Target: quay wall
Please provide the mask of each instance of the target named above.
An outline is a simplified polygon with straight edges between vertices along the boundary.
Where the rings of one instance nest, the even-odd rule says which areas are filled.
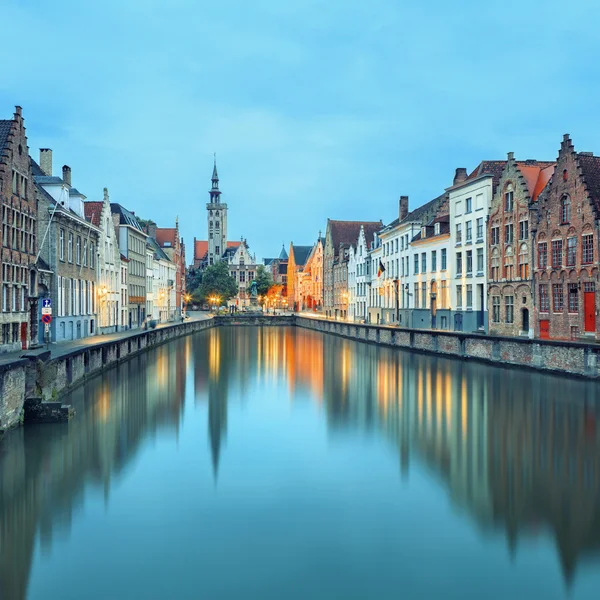
[[[303,328],[332,334],[351,339],[413,351],[445,355],[465,360],[476,360],[501,365],[508,365],[595,379],[600,379],[600,344],[587,344],[575,342],[505,337],[442,331],[428,331],[369,324],[354,324],[295,316],[295,325]]]

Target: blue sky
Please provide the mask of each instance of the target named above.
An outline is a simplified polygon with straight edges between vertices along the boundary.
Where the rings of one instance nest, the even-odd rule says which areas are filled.
[[[229,239],[245,237],[259,257],[278,254],[282,243],[312,244],[328,218],[390,221],[396,216],[398,196],[408,194],[412,209],[439,194],[451,182],[455,167],[474,168],[481,159],[502,159],[512,150],[517,158],[555,159],[563,132],[571,133],[576,149],[600,152],[598,33],[600,5],[596,0],[527,2],[506,0],[501,3],[381,0],[362,2],[351,0],[168,0],[105,0],[101,2],[0,0],[2,18],[12,25],[1,32],[4,55],[0,92],[2,118],[10,118],[16,103],[23,107],[32,155],[37,159],[39,147],[52,147],[56,174],[64,163],[73,168],[73,183],[91,199],[101,199],[104,185],[114,200],[163,226],[172,226],[177,214],[191,263],[193,237],[206,238],[205,205],[210,185],[213,152],[217,152],[222,193],[229,206]]]

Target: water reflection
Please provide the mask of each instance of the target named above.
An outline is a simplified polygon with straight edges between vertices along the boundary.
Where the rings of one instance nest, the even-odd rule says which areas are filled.
[[[400,476],[410,483],[412,470],[426,470],[448,494],[456,510],[468,516],[471,524],[485,534],[503,533],[509,555],[517,555],[520,541],[553,535],[566,583],[572,582],[577,565],[588,559],[594,560],[600,548],[600,441],[597,384],[522,371],[513,371],[390,350],[291,328],[227,328],[204,332],[132,359],[75,391],[71,400],[78,408],[77,418],[68,425],[31,427],[11,433],[0,445],[0,598],[25,599],[36,540],[47,550],[56,535],[68,538],[74,513],[83,508],[85,488],[99,488],[107,505],[115,478],[124,477],[145,442],[158,434],[176,441],[182,428],[187,377],[193,385],[192,408],[207,411],[208,447],[215,485],[227,453],[228,409],[244,405],[250,390],[275,381],[286,385],[291,403],[308,396],[317,405],[331,432],[356,430],[387,439],[398,456]]]

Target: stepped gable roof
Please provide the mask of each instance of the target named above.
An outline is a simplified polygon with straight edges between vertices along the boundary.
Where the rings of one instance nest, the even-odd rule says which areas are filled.
[[[138,230],[146,235],[143,230],[139,222],[133,213],[126,209],[121,205],[117,203],[110,203],[112,213],[119,215],[119,223],[122,225],[127,225],[132,227]]]
[[[13,124],[13,120],[0,120],[0,151],[4,149],[7,144],[8,138]]]
[[[84,203],[84,212],[86,219],[90,221],[94,225],[98,227],[100,226],[100,220],[101,214],[103,207],[103,202],[99,201],[89,201]]]
[[[331,234],[333,246],[337,254],[337,249],[341,246],[348,247],[355,244],[358,239],[361,226],[363,227],[366,240],[372,239],[374,233],[378,232],[383,226],[382,222],[343,221],[329,220]]]
[[[292,245],[294,254],[294,261],[297,266],[304,266],[314,246],[300,246]]]
[[[583,178],[587,187],[590,196],[597,210],[600,210],[600,157],[578,153],[577,157],[579,166],[581,169]]]
[[[169,258],[156,240],[150,236],[147,237],[146,243],[149,248],[153,250],[154,254],[160,259],[165,260],[171,262]]]

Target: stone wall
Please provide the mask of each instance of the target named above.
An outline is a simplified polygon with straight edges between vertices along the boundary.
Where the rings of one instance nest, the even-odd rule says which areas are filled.
[[[600,378],[600,345],[546,340],[531,340],[524,338],[509,338],[456,332],[415,330],[368,324],[355,324],[350,327],[345,323],[306,318],[296,316],[295,325],[308,329],[330,333],[353,339],[422,352],[448,355],[463,359],[468,359],[562,373],[589,378]]]
[[[0,367],[0,432],[13,426],[19,423],[25,395],[26,383],[26,370],[30,362],[26,359],[22,359]]]

